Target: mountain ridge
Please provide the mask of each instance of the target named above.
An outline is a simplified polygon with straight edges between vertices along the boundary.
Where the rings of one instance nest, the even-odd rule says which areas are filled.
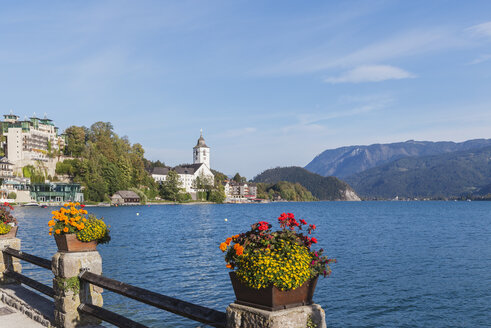
[[[418,197],[438,198],[443,197],[458,197],[465,194],[478,193],[487,193],[491,182],[491,146],[481,148],[454,152],[437,155],[413,157],[407,157],[357,173],[345,178],[359,195],[368,198],[392,198],[398,196],[413,198]]]
[[[309,171],[324,176],[335,176],[341,178],[345,178],[360,172],[404,158],[435,155],[475,149],[491,146],[491,139],[473,139],[462,142],[442,141],[437,142],[408,140],[409,141],[384,144],[359,145],[349,146],[326,150],[319,154],[309,163],[304,167]]]

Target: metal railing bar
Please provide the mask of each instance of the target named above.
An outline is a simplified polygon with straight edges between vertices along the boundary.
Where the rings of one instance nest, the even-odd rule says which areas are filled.
[[[52,298],[54,298],[54,289],[41,283],[37,281],[27,277],[19,273],[12,271],[8,270],[4,272],[5,277],[6,276],[12,278],[38,291]]]
[[[142,288],[137,287],[115,280],[92,273],[88,271],[80,272],[79,278],[87,282],[141,302],[179,315],[200,322],[207,324],[214,327],[224,328],[226,325],[226,314],[215,310],[156,293]]]
[[[31,263],[46,269],[51,270],[51,260],[49,260],[30,254],[21,251],[8,247],[2,251],[7,254],[20,259]]]
[[[108,310],[104,309],[101,307],[90,304],[85,304],[83,303],[79,305],[78,310],[83,313],[88,314],[109,323],[121,328],[149,328],[146,326],[138,323],[118,314]]]

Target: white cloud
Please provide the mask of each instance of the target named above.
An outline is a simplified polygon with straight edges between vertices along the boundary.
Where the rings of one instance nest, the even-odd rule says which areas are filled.
[[[414,78],[414,75],[402,69],[393,66],[385,65],[363,65],[365,66],[360,66],[348,71],[337,77],[330,77],[325,79],[325,82],[336,84],[337,83],[351,83],[374,82],[378,82],[388,80]]]
[[[486,22],[481,24],[475,25],[468,28],[466,30],[477,36],[480,36],[491,37],[491,20],[490,22]]]
[[[457,38],[448,30],[439,28],[421,30],[421,29],[402,32],[386,39],[369,44],[354,51],[342,54],[332,54],[332,45],[320,47],[316,49],[310,49],[308,53],[287,59],[257,72],[263,75],[300,74],[316,72],[335,68],[350,67],[361,65],[367,65],[374,62],[381,62],[397,58],[402,58],[419,55],[451,48],[460,47],[464,45],[463,41]]]
[[[479,64],[483,62],[487,61],[491,59],[491,54],[484,54],[479,56],[475,59],[468,63],[467,65],[472,65]]]

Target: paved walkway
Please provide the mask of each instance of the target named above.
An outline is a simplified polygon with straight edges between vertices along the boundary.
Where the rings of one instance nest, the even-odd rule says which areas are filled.
[[[0,328],[31,328],[52,327],[51,324],[53,322],[54,308],[53,301],[33,292],[22,285],[4,285],[0,287]]]

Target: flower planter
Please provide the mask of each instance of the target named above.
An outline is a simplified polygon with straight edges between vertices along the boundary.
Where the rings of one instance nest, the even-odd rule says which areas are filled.
[[[79,252],[96,251],[97,241],[83,242],[77,239],[76,234],[68,234],[64,235],[54,235],[55,239],[58,249],[58,251],[63,252]]]
[[[236,299],[235,303],[271,311],[275,311],[283,309],[312,304],[312,300],[318,277],[316,277],[306,282],[301,286],[293,290],[282,291],[273,286],[265,287],[267,288],[254,289],[245,285],[240,281],[235,272],[229,272]]]
[[[13,226],[15,227],[11,227],[10,231],[6,234],[4,234],[0,235],[0,239],[8,239],[15,238],[17,233],[18,227],[19,226]]]

